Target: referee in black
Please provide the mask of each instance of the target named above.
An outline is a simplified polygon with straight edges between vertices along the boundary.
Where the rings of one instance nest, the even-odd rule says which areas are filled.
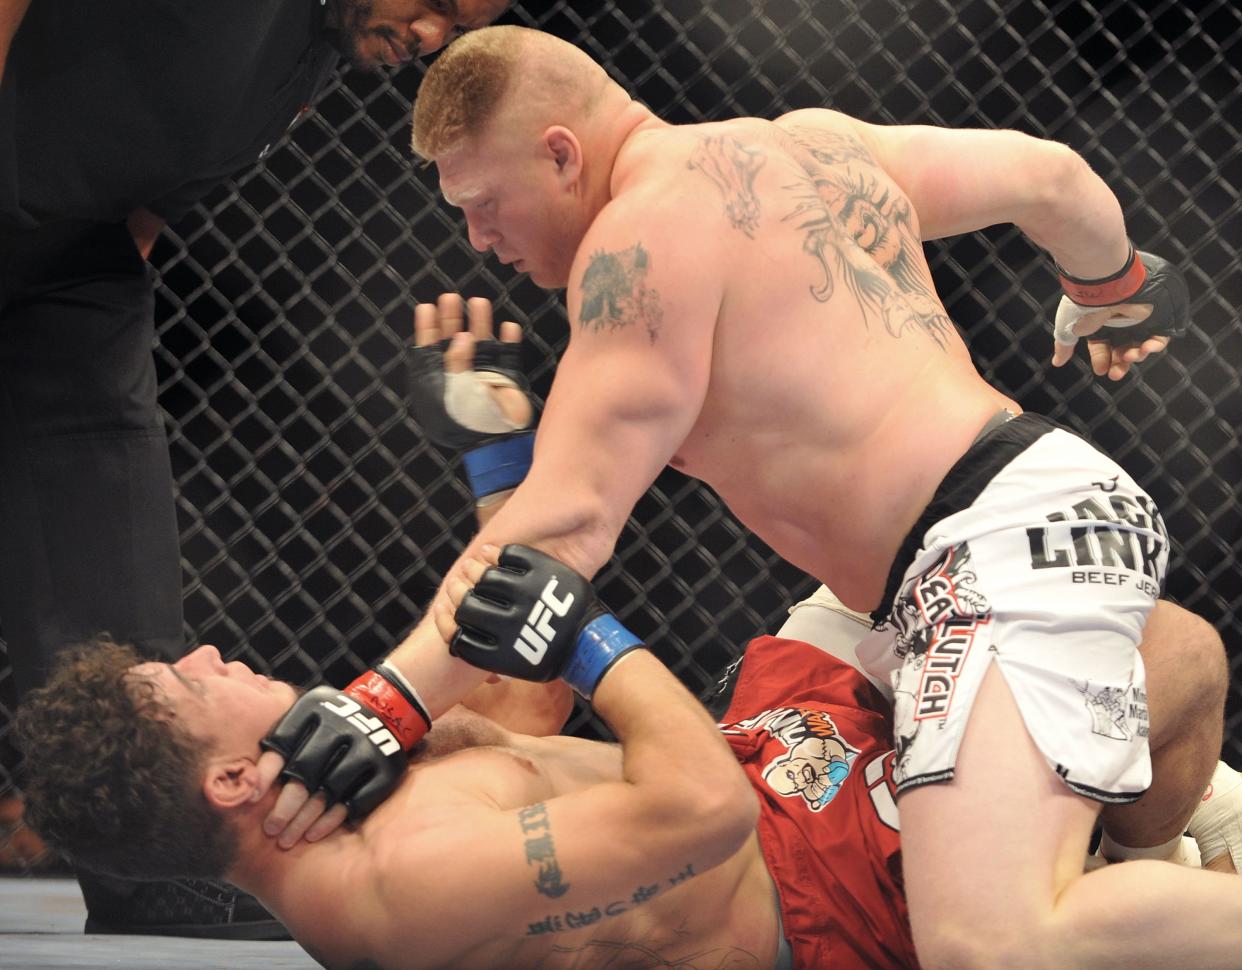
[[[393,66],[442,46],[461,27],[482,25],[504,9],[503,0],[464,0],[446,6],[431,0],[210,0],[0,0],[0,520],[0,628],[19,695],[41,683],[57,649],[103,631],[171,660],[184,651],[180,558],[169,453],[156,393],[152,275],[146,259],[163,224],[174,223],[213,185],[262,159],[329,81],[342,53],[363,67]],[[283,929],[252,900],[223,885],[202,882],[129,884],[80,873],[90,932],[136,932],[257,939],[283,937]]]

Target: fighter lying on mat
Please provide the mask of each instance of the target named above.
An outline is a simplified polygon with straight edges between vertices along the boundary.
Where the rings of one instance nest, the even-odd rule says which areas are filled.
[[[283,852],[259,828],[277,794],[254,801],[259,741],[295,700],[292,686],[267,680],[205,645],[173,666],[143,662],[121,647],[87,649],[27,703],[18,719],[32,768],[28,813],[37,829],[82,863],[140,876],[184,873],[222,876],[260,897],[314,956],[329,967],[422,968],[628,967],[685,965],[754,968],[775,966],[781,936],[775,891],[803,918],[787,930],[801,966],[914,966],[900,885],[887,756],[889,727],[877,695],[855,671],[807,645],[766,638],[752,644],[728,715],[730,750],[703,709],[658,662],[644,655],[615,665],[593,689],[595,709],[617,733],[621,746],[564,737],[533,738],[462,711],[439,721],[391,797],[357,826]],[[512,598],[538,600],[550,568],[537,563]],[[347,697],[321,687],[321,703],[350,706]]]
[[[782,966],[772,955],[788,940],[794,967],[912,966],[901,884],[886,705],[860,676],[823,650],[849,662],[867,624],[822,589],[794,609],[779,637],[755,640],[712,708],[726,723],[725,735],[762,804],[754,837],[720,829],[753,811],[732,766],[704,736],[704,720],[663,671],[629,672],[636,682],[596,696],[597,707],[617,730],[623,745],[525,736],[520,731],[555,730],[567,712],[565,694],[513,682],[472,695],[506,727],[458,708],[441,719],[417,750],[394,795],[355,829],[283,853],[257,830],[277,795],[253,799],[258,741],[293,701],[294,688],[262,678],[204,646],[173,667],[144,663],[119,647],[87,651],[22,712],[18,721],[31,768],[32,816],[61,848],[98,867],[148,875],[183,871],[226,876],[265,899],[323,963],[347,967],[667,966],[695,955],[697,966]],[[470,380],[474,340],[456,338],[446,366]],[[492,390],[505,414],[522,416],[526,398]],[[709,870],[696,846],[715,847],[724,861]],[[474,314],[473,336],[490,339],[490,321]],[[349,700],[328,692],[334,710],[349,713]],[[1217,806],[1208,799],[1199,813],[1211,823]],[[694,866],[693,888],[683,888],[687,864]],[[514,346],[521,331],[502,331]],[[424,345],[442,335],[423,330]]]
[[[521,624],[542,600],[562,614],[535,677],[562,671],[616,732],[621,746],[572,738],[523,736],[465,710],[444,716],[422,742],[393,795],[357,826],[283,852],[259,830],[276,792],[257,799],[259,741],[296,699],[293,686],[264,678],[205,645],[175,664],[141,663],[129,648],[96,644],[77,653],[21,709],[17,727],[31,767],[28,816],[43,835],[82,864],[134,876],[196,875],[225,877],[263,900],[317,960],[330,967],[376,970],[666,966],[846,968],[915,966],[902,889],[888,721],[879,695],[854,668],[803,642],[767,637],[751,642],[732,684],[720,730],[677,681],[610,617],[594,609],[590,586],[562,565],[534,551],[511,547],[462,608],[462,652],[498,670],[512,669]],[[863,629],[850,619],[842,630],[820,602],[794,614],[800,626],[848,651]],[[358,705],[329,687],[307,695],[338,714]],[[441,615],[440,633],[452,636],[451,622]],[[457,604],[466,588],[458,581],[451,595]]]

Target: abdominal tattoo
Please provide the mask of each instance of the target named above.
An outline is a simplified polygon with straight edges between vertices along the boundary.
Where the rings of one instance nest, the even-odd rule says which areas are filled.
[[[532,965],[537,970],[547,965],[562,970],[586,970],[590,968],[607,967],[611,970],[648,970],[652,968],[673,968],[677,970],[761,970],[762,965],[756,953],[732,946],[713,947],[684,954],[680,956],[667,955],[660,950],[668,950],[668,944],[647,944],[631,941],[594,940],[575,948],[556,943],[545,959]]]
[[[601,250],[591,256],[581,282],[582,302],[579,318],[580,327],[594,331],[617,330],[639,323],[645,328],[651,343],[655,343],[664,316],[658,292],[646,286],[646,277],[650,262],[649,255],[640,243],[612,253]]]
[[[921,330],[943,349],[954,328],[917,260],[922,248],[914,214],[908,200],[891,184],[862,142],[853,136],[795,126],[787,132],[806,155],[800,180],[783,188],[795,198],[795,208],[785,218],[806,234],[802,249],[819,263],[823,280],[809,287],[814,298],[824,303],[832,298],[838,274],[860,307],[866,322],[881,321],[890,335],[898,338],[911,329]]]
[[[680,885],[697,876],[692,864],[688,864],[682,869],[665,880],[638,886],[627,898],[613,899],[602,905],[594,905],[588,909],[572,910],[550,913],[538,921],[527,924],[524,936],[542,936],[583,928],[620,915],[651,900],[662,892]]]

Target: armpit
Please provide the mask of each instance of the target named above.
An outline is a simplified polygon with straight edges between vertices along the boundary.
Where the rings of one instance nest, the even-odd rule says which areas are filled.
[[[503,744],[508,740],[508,733],[492,720],[468,709],[459,704],[443,714],[435,722],[431,730],[414,749],[411,760],[417,762],[437,759],[467,748]]]

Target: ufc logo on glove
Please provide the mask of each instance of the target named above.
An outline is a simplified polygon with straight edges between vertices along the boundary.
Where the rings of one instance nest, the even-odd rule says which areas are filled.
[[[338,702],[322,701],[320,705],[342,718],[362,733],[386,755],[392,755],[402,750],[400,743],[378,718],[363,714],[361,705],[343,695],[338,695]]]
[[[551,624],[552,615],[562,619],[574,603],[574,593],[569,593],[561,600],[556,599],[555,592],[558,585],[557,577],[553,575],[544,587],[537,602],[533,606],[526,621],[513,645],[513,649],[532,665],[538,665],[545,657],[549,642],[558,634]]]

